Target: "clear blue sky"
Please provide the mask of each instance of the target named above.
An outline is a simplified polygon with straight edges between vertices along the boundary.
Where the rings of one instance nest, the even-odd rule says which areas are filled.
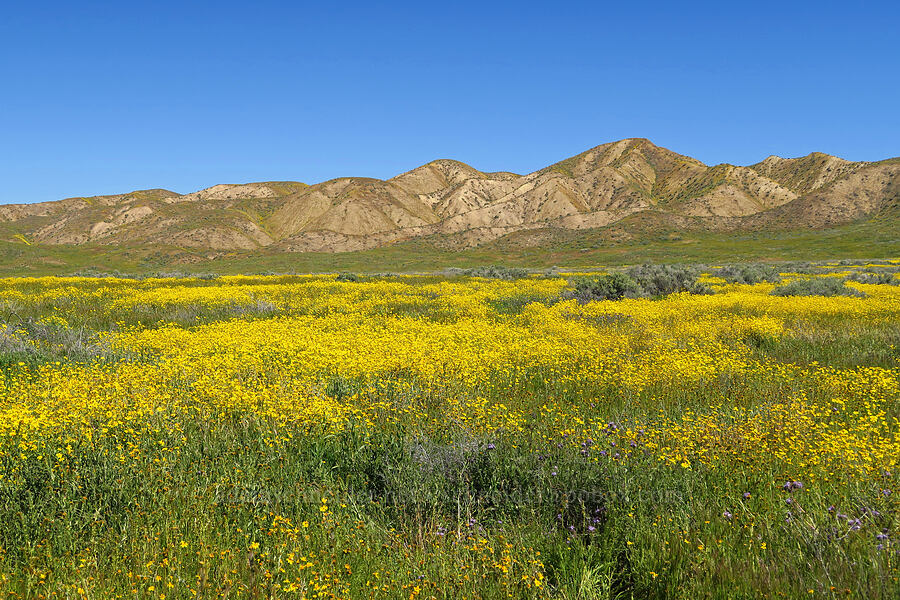
[[[570,2],[539,6],[521,2],[169,2],[33,2],[5,3],[0,25],[0,203],[27,202],[163,187],[184,193],[219,183],[295,179],[312,183],[343,175],[389,177],[436,158],[455,158],[481,169],[529,172],[603,142],[639,136],[709,163],[751,164],[770,154],[797,156],[818,150],[858,161],[900,155],[900,10],[895,2],[614,3]]]

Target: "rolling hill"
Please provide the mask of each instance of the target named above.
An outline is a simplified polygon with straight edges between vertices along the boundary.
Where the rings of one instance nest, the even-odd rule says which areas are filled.
[[[639,139],[626,139],[596,147],[525,176],[506,172],[484,172],[454,160],[437,160],[387,180],[354,177],[340,178],[312,185],[295,182],[267,182],[238,185],[219,185],[184,195],[158,188],[119,195],[73,198],[48,203],[0,205],[0,239],[10,245],[36,245],[42,247],[83,247],[101,253],[121,248],[175,248],[210,258],[232,252],[327,253],[359,251],[421,241],[448,250],[503,246],[505,240],[532,240],[524,243],[539,246],[541,240],[602,230],[640,238],[642,227],[718,233],[829,228],[900,211],[900,159],[855,163],[821,153],[789,159],[772,156],[751,166],[709,165]]]

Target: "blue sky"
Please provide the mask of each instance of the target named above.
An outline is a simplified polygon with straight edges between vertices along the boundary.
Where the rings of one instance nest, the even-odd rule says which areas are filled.
[[[0,25],[0,203],[29,202],[161,187],[184,193],[215,184],[270,180],[296,180],[312,183],[343,175],[389,177],[436,158],[456,158],[483,170],[530,172],[598,144],[627,137],[641,137],[708,163],[751,164],[770,154],[795,157],[816,150],[855,160],[872,160],[900,155],[900,10],[895,3],[626,3],[572,2],[541,6],[520,2],[394,3],[216,2],[35,2],[5,4]]]

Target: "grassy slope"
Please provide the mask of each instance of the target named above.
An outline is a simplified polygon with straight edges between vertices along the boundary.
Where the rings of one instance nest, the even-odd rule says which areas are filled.
[[[224,253],[164,247],[111,247],[28,245],[21,242],[0,242],[0,276],[68,274],[87,268],[134,273],[174,270],[189,272],[250,273],[269,272],[398,271],[428,271],[450,266],[466,267],[493,263],[540,268],[556,265],[576,266],[630,264],[645,262],[709,262],[779,260],[822,260],[838,258],[874,258],[900,255],[900,215],[889,214],[866,221],[823,230],[810,230],[716,233],[697,231],[681,231],[638,220],[596,230],[547,232],[539,245],[531,245],[532,234],[520,232],[479,248],[456,251],[443,249],[428,240],[417,240],[371,250],[345,253],[287,253],[262,250]]]

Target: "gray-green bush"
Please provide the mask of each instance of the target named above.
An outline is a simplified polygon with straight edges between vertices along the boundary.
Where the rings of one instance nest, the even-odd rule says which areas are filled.
[[[844,280],[836,277],[831,277],[827,278],[797,279],[776,287],[772,290],[771,295],[782,296],[835,296],[866,297],[866,294],[845,285]]]

